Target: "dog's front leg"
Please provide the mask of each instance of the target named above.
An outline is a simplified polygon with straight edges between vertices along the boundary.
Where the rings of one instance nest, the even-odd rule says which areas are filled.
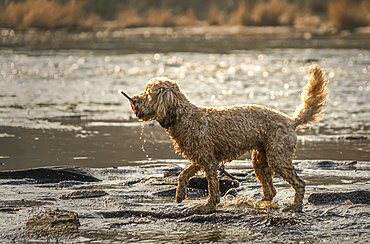
[[[207,165],[208,166],[204,167],[205,170],[208,183],[208,187],[209,197],[207,203],[196,207],[199,211],[204,212],[211,212],[216,210],[216,206],[220,201],[219,182],[217,172],[217,165]]]
[[[200,171],[201,167],[192,163],[190,166],[180,173],[178,180],[178,185],[176,193],[176,199],[177,203],[181,203],[186,197],[186,188],[189,183],[189,179],[193,176]]]

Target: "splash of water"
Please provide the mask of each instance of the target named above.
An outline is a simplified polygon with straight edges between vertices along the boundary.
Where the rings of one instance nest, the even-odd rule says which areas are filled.
[[[143,139],[143,135],[145,126],[145,122],[142,122],[141,125],[141,130],[139,140],[143,140],[143,142],[141,146],[141,150],[145,153],[146,153],[145,147],[146,139]],[[145,154],[145,157],[150,160],[149,155],[147,154]]]
[[[278,209],[278,202],[274,201],[271,202],[267,201],[260,201],[256,200],[249,196],[240,196],[228,201],[223,203],[223,206],[228,207],[233,207],[240,208],[246,206],[247,206],[261,212],[269,212],[273,209]]]

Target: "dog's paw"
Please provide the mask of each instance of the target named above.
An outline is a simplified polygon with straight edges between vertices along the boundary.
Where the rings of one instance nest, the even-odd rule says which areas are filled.
[[[186,190],[177,190],[176,193],[176,201],[177,203],[181,203],[186,197]]]
[[[291,204],[289,205],[282,209],[284,210],[281,211],[286,212],[302,212],[302,205],[300,204]]]
[[[264,194],[260,201],[262,202],[267,201],[269,202],[272,201],[273,198],[270,196],[266,196]]]
[[[198,205],[193,208],[197,211],[196,212],[204,214],[207,213],[211,213],[216,211],[216,205],[207,203],[205,204]]]

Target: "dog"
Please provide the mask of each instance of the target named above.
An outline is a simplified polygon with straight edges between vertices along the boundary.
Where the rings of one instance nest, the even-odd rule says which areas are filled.
[[[297,142],[296,130],[319,120],[320,115],[326,107],[325,103],[328,91],[327,87],[328,79],[318,65],[313,65],[308,68],[308,80],[301,95],[301,102],[292,117],[273,109],[258,105],[238,105],[226,107],[202,107],[194,104],[181,92],[178,83],[161,76],[148,81],[143,92],[131,97],[122,92],[130,101],[131,107],[139,120],[145,121],[156,120],[168,132],[177,152],[181,153],[183,157],[189,160],[191,164],[179,174],[175,200],[180,204],[186,197],[186,188],[190,178],[200,171],[205,172],[208,183],[208,199],[206,203],[195,207],[202,212],[211,212],[216,210],[216,206],[220,201],[219,182],[217,172],[220,165],[236,159],[247,152],[252,152],[252,161],[255,174],[262,186],[263,195],[261,201],[272,201],[276,193],[273,183],[273,173],[277,174],[290,184],[295,191],[294,201],[282,210],[285,211],[302,211],[305,188],[305,182],[297,175],[292,163],[292,158],[296,148]]]

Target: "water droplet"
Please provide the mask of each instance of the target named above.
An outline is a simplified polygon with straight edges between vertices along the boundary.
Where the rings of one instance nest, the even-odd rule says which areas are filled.
[[[145,122],[142,122],[141,125],[141,131],[139,139],[142,140],[143,139],[143,140],[143,142],[141,146],[141,150],[144,152],[146,152],[145,147],[146,139],[144,139],[143,138],[143,134],[145,125]],[[144,157],[149,158],[149,155],[147,154],[144,155],[146,156]]]

